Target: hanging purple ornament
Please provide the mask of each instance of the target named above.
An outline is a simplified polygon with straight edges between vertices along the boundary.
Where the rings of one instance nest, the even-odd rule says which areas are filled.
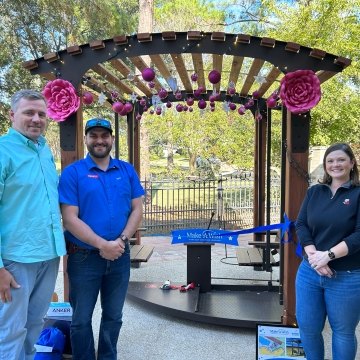
[[[154,110],[152,109],[148,112],[152,115],[154,114]]]
[[[181,100],[182,99],[182,95],[181,91],[176,91],[175,96],[175,97],[177,100]]]
[[[188,110],[189,112],[193,112],[193,108],[190,106]]]
[[[206,108],[207,104],[205,100],[204,99],[200,99],[198,103],[199,110],[200,109],[202,110]]]
[[[235,109],[236,111],[236,104],[234,103],[230,103],[229,106],[230,110],[234,111]]]
[[[267,99],[266,103],[268,108],[275,108],[277,106],[277,102],[276,98],[275,98],[272,96],[271,96]]]
[[[258,99],[260,96],[260,94],[258,90],[257,90],[253,92],[252,95],[253,99]]]
[[[183,111],[185,112],[189,110],[187,109],[189,109],[187,105],[185,105],[183,107]]]
[[[146,99],[145,98],[141,98],[139,101],[139,104],[144,107],[145,105],[146,107]]]
[[[124,105],[120,102],[114,102],[112,106],[113,111],[117,113],[121,113],[122,109],[123,111]]]
[[[86,91],[86,92],[83,93],[83,103],[87,105],[89,105],[93,103],[94,98],[92,94],[92,93]]]
[[[194,96],[195,98],[199,98],[201,95],[202,91],[200,89],[196,89],[194,92]]]
[[[176,109],[178,112],[182,112],[183,110],[183,105],[182,104],[178,104],[176,105]]]
[[[234,87],[230,87],[227,89],[227,93],[231,96],[233,96],[235,94],[236,90]]]
[[[152,81],[151,80],[148,84],[149,88],[151,89],[155,88],[155,83]]]
[[[172,107],[172,103],[169,101],[167,101],[166,106],[167,108],[171,108]]]
[[[123,108],[119,113],[119,115],[122,116],[126,116],[127,115],[127,111],[125,107],[125,104]]]
[[[209,98],[210,103],[211,102],[215,102],[216,100],[216,95],[210,95]]]
[[[133,110],[133,106],[130,102],[126,102],[124,106],[124,108],[126,112],[127,113],[131,112]]]
[[[196,82],[198,79],[198,74],[197,73],[193,73],[191,76],[191,80],[194,82]]]
[[[165,99],[168,95],[168,93],[166,89],[162,88],[161,88],[158,93],[159,98],[161,99]]]
[[[208,77],[208,81],[209,79],[210,83],[215,84],[219,83],[221,79],[221,75],[219,71],[215,70],[213,70],[209,73]]]
[[[188,97],[186,101],[186,102],[188,106],[192,106],[194,103],[194,98],[190,97]]]
[[[161,115],[162,111],[161,107],[158,107],[156,110],[156,114],[159,115]]]
[[[150,82],[155,79],[155,73],[153,69],[151,68],[146,68],[142,70],[142,77],[145,81]]]
[[[136,115],[136,120],[139,121],[141,120],[142,116],[139,114]]]
[[[240,115],[244,115],[246,111],[246,110],[245,106],[241,105],[238,109],[239,116]]]
[[[258,111],[256,114],[255,120],[256,118],[256,121],[261,121],[262,120],[262,116]]]
[[[111,96],[113,100],[114,98],[114,100],[118,98],[119,97],[119,93],[117,91],[113,90],[112,92],[111,90]]]

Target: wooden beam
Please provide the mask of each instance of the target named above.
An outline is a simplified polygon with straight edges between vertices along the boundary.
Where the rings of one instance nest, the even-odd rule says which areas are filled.
[[[131,94],[133,93],[133,89],[129,87],[129,86],[125,84],[116,76],[106,69],[103,65],[99,64],[97,64],[91,69],[95,72],[102,76],[106,82],[109,82],[117,88],[123,93],[127,94]]]
[[[148,67],[148,64],[139,56],[135,56],[137,57],[129,57],[129,60],[141,71]],[[155,84],[155,88],[158,92],[162,87],[162,86],[155,76],[155,78],[153,81]]]
[[[196,53],[191,53],[195,72],[198,76],[197,82],[199,87],[201,86],[205,88],[204,67],[203,63],[202,54]]]
[[[277,68],[276,67],[272,67],[272,68],[266,77],[266,82],[265,82],[261,85],[260,86],[258,90],[260,96],[262,97],[269,88],[271,87],[282,72]]]
[[[223,56],[224,55],[214,54],[213,55],[213,70],[215,70],[219,71],[220,74],[222,74]],[[218,83],[213,85],[213,89],[218,93],[220,92],[221,81]]]
[[[193,89],[190,80],[188,72],[187,72],[185,64],[183,58],[181,54],[170,54],[180,78],[182,82],[186,92],[192,92]]]
[[[310,116],[295,115],[287,110],[287,145],[286,168],[285,193],[285,212],[290,220],[296,220],[299,210],[308,188],[308,182],[301,173],[307,173],[308,165],[310,121]],[[300,263],[301,259],[296,256],[296,242],[297,240],[295,232],[292,233],[294,241],[286,243],[284,247],[284,279],[283,283],[284,301],[283,324],[288,325],[292,325],[296,324],[295,307],[295,281],[297,269]],[[298,130],[299,122],[303,128],[300,139]],[[295,143],[295,139],[302,142],[301,146]],[[298,167],[304,171],[299,173]]]
[[[126,77],[131,73],[131,69],[121,60],[117,59],[116,60],[112,60],[111,59],[110,64],[125,77]],[[142,93],[149,97],[153,95],[152,94],[149,88],[142,81],[139,77],[138,75],[134,75],[134,81],[133,79],[134,87],[140,90],[140,95],[142,96],[141,92]]]
[[[233,82],[235,86],[235,88],[239,77],[239,76],[243,62],[244,58],[245,57],[235,56],[233,58],[231,69],[230,71],[229,82]]]
[[[260,59],[254,59],[254,60],[251,66],[240,93],[241,96],[247,96],[251,87],[255,80],[254,76],[258,75],[259,72],[265,61]]]

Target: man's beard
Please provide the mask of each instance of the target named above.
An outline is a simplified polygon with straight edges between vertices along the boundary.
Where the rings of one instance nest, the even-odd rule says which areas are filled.
[[[106,148],[100,147],[105,151],[100,153],[98,151],[97,153],[95,149],[96,147],[94,146],[89,146],[87,147],[89,152],[92,157],[102,159],[102,158],[106,158],[110,153],[111,152],[111,148],[110,146],[106,146]]]

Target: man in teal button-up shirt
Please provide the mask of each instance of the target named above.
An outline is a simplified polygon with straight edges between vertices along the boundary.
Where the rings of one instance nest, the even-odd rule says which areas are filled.
[[[42,135],[45,129],[47,120],[46,114],[47,110],[46,101],[41,93],[31,90],[23,90],[16,93],[12,99],[10,115],[12,126],[6,135],[0,137],[0,359],[28,360],[33,359],[35,351],[34,346],[42,329],[43,319],[47,311],[54,288],[58,270],[60,256],[66,253],[59,209],[57,188],[58,178],[53,158],[45,139]]]

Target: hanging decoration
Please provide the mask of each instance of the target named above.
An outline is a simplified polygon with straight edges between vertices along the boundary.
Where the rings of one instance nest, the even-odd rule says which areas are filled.
[[[168,93],[166,89],[162,88],[161,88],[158,93],[160,99],[165,99],[168,95]]]
[[[208,81],[209,79],[210,83],[215,84],[219,83],[221,79],[221,75],[219,71],[215,70],[213,70],[209,73],[208,77]]]
[[[177,81],[177,79],[173,77],[169,77],[167,80],[167,82],[169,86],[173,92],[174,94],[178,88]]]
[[[235,85],[233,81],[230,81],[228,86],[227,93],[228,95],[233,96],[236,92]]]
[[[150,82],[154,80],[155,76],[155,71],[151,68],[146,68],[142,70],[142,77],[146,82]]]
[[[55,121],[59,122],[64,121],[72,114],[77,111],[80,105],[80,97],[78,96],[74,87],[69,81],[61,79],[56,79],[48,82],[45,86],[43,90],[43,94],[46,99],[48,104],[48,108],[47,113],[49,117]]]
[[[113,111],[117,113],[121,113],[124,107],[123,103],[119,102],[114,102],[112,106]]]
[[[305,113],[317,105],[321,98],[321,90],[320,81],[316,75],[312,70],[298,70],[286,74],[282,79],[280,83],[280,97],[284,106],[290,111],[295,114]]]
[[[82,96],[83,103],[87,105],[91,105],[93,102],[94,98],[92,93],[91,92],[85,91]]]
[[[192,83],[193,82],[197,82],[198,78],[198,74],[197,73],[193,73],[191,76]]]

